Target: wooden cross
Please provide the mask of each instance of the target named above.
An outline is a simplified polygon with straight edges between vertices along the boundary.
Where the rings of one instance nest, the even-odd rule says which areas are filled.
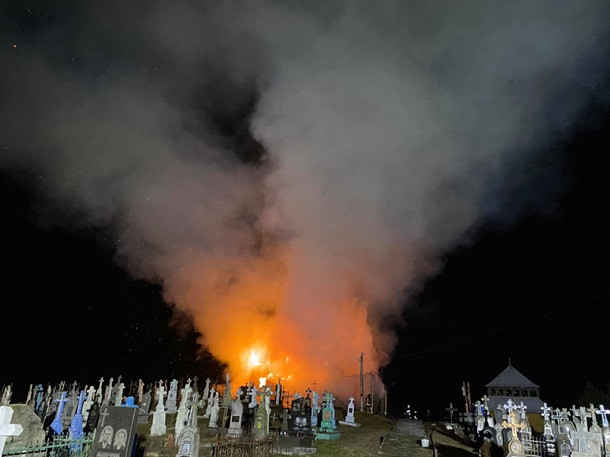
[[[526,428],[526,425],[523,423],[516,424],[516,415],[513,409],[509,414],[510,418],[510,422],[504,421],[502,422],[502,426],[504,429],[509,428],[511,429],[511,435],[512,439],[519,441],[518,435],[517,434],[517,430],[520,429],[522,430]]]
[[[313,389],[315,392],[316,388],[316,387],[318,383],[314,380],[312,384],[313,384],[314,389]]]
[[[600,409],[595,412],[600,415],[602,419],[602,426],[605,428],[609,427],[609,422],[607,416],[609,413],[610,415],[610,410],[606,410],[603,405],[600,404]]]
[[[549,411],[552,411],[552,408],[548,407],[546,401],[543,406],[539,408],[543,411],[542,414],[542,415],[545,421],[548,421],[549,419]]]
[[[23,429],[22,425],[16,424],[11,424],[11,421],[13,413],[13,409],[7,406],[0,406],[0,456],[2,455],[7,436],[18,436],[22,433]]]

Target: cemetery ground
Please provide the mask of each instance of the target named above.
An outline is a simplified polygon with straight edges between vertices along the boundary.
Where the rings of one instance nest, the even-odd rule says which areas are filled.
[[[356,422],[362,425],[358,427],[339,425],[341,436],[338,440],[330,441],[315,440],[316,451],[314,455],[319,457],[362,456],[385,456],[434,457],[432,446],[425,448],[421,446],[421,437],[404,433],[397,426],[398,420],[382,416],[355,412]],[[138,425],[137,431],[139,436],[139,457],[176,457],[176,448],[173,441],[176,414],[167,414],[167,436],[150,436],[151,423]],[[472,447],[460,441],[458,437],[443,430],[442,425],[438,425],[432,436],[439,457],[472,457],[479,454]],[[199,456],[211,455],[212,447],[216,439],[215,435],[205,426],[204,421],[200,421],[199,426],[201,439]],[[424,423],[425,436],[429,438],[434,429],[434,423]],[[281,422],[277,419],[269,425],[274,429],[280,429]],[[343,418],[342,410],[338,409],[336,414],[339,419]]]

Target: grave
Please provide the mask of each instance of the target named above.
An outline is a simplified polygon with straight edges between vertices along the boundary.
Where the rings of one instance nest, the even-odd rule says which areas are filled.
[[[170,388],[167,397],[167,402],[166,409],[168,413],[174,413],[177,411],[177,407],[176,403],[177,397],[178,381],[174,378],[170,384]]]
[[[25,404],[14,404],[9,408],[13,408],[13,412],[11,421],[16,424],[20,424],[23,431],[18,435],[9,436],[6,440],[7,445],[8,444],[19,446],[31,446],[40,445],[44,443],[46,435],[40,419],[32,409],[32,408]]]
[[[339,421],[340,424],[346,425],[354,427],[358,427],[362,425],[360,424],[355,422],[354,411],[354,398],[350,396],[349,403],[347,409],[347,413],[344,421]]]
[[[155,412],[153,414],[153,421],[151,427],[151,436],[163,436],[166,432],[166,415],[164,406],[163,401],[165,392],[162,380],[161,382],[160,380],[159,387],[157,390],[157,394],[159,398],[156,408]]]
[[[103,405],[99,415],[100,419],[93,444],[91,453],[91,457],[131,457],[133,451],[136,434],[137,416],[137,408]]]
[[[231,404],[231,410],[228,434],[233,437],[241,436],[242,432],[241,425],[242,425],[243,409],[243,405],[240,399],[241,388],[237,393],[236,397]]]
[[[11,407],[3,405],[4,406],[0,406],[0,457],[4,448],[5,443],[8,437],[16,436],[20,435],[23,431],[23,427],[19,424],[12,424],[11,421],[13,414],[13,410]]]
[[[333,395],[325,391],[325,397],[324,397],[326,405],[322,411],[322,419],[320,425],[319,430],[316,434],[316,439],[325,440],[335,440],[340,437],[340,433],[335,430],[335,412],[333,404]]]

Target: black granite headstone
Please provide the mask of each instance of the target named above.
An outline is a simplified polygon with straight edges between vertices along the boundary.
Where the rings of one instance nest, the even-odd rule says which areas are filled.
[[[105,405],[100,409],[98,424],[96,430],[96,434],[91,453],[91,457],[131,457],[132,452],[135,440],[138,408]]]

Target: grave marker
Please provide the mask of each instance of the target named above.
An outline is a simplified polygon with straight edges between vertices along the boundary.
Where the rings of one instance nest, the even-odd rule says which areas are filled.
[[[2,405],[4,406],[0,406],[0,457],[2,454],[7,437],[12,436],[18,436],[22,433],[23,429],[22,425],[16,424],[11,424],[11,421],[13,413],[13,409],[7,406]]]
[[[104,405],[101,410],[100,415],[102,419],[95,436],[90,457],[130,457],[133,449],[136,431],[137,415],[137,409]]]

